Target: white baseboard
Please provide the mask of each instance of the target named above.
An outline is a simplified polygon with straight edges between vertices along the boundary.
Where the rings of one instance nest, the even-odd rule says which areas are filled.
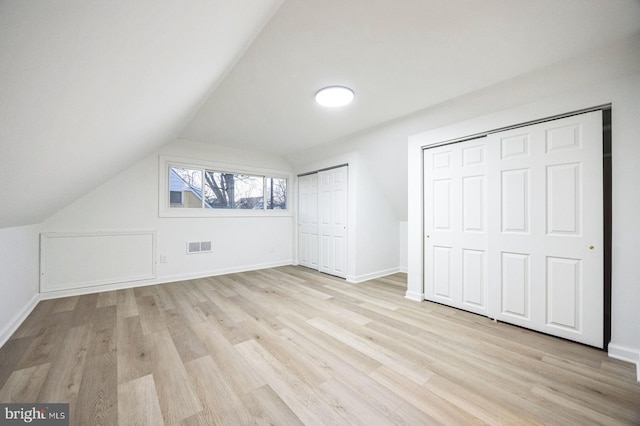
[[[347,276],[347,281],[351,283],[359,283],[370,280],[390,275],[395,273],[402,272],[399,267],[394,267],[396,268],[391,268],[366,274],[354,276]]]
[[[640,350],[610,343],[608,346],[608,353],[609,357],[620,360],[632,363],[636,365],[636,371],[637,379],[640,383]]]
[[[229,274],[253,271],[284,266],[288,266],[294,263],[290,260],[285,261],[250,265],[238,267],[228,268],[202,272],[187,274],[180,274],[163,277],[157,280],[159,282],[151,284],[161,284],[173,282],[189,280],[209,277]]]
[[[405,298],[409,299],[414,301],[421,302],[425,300],[424,293],[418,293],[410,291],[407,291],[405,295]]]
[[[202,278],[227,274],[245,272],[282,266],[292,265],[292,261],[288,260],[278,262],[249,265],[238,267],[213,270],[194,273],[169,275],[149,280],[125,282],[121,283],[95,286],[57,291],[52,291],[40,294],[42,300],[55,299],[63,297],[76,296],[101,292],[141,287]]]
[[[0,348],[8,341],[11,336],[19,327],[27,317],[33,310],[37,304],[41,300],[39,294],[35,294],[27,303],[22,310],[18,312],[0,332]]]

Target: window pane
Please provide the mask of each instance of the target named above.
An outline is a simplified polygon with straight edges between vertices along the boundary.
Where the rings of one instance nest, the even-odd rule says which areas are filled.
[[[205,173],[205,198],[207,205],[213,208],[232,208],[233,202],[234,180],[233,174],[217,172],[207,170]]]
[[[235,175],[236,182],[235,197],[236,208],[247,209],[262,209],[264,200],[264,177],[260,176],[242,175]]]
[[[212,208],[237,209],[247,209],[262,208],[263,198],[263,177],[231,173],[219,172],[207,170],[205,173],[205,196],[206,204]]]
[[[267,194],[267,209],[281,209],[286,210],[287,206],[286,193],[287,195],[287,180],[278,178],[266,178]]]
[[[194,169],[171,167],[169,169],[169,199],[171,208],[202,208],[202,171]]]

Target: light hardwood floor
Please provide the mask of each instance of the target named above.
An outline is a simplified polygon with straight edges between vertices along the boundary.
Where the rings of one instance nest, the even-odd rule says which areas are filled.
[[[299,267],[278,268],[41,302],[0,351],[0,402],[70,402],[71,425],[231,425],[254,424],[294,425],[473,424],[551,424],[555,425],[640,424],[640,388],[632,365],[608,358],[605,352],[432,303],[415,303],[404,298],[406,275],[400,274],[355,285]]]

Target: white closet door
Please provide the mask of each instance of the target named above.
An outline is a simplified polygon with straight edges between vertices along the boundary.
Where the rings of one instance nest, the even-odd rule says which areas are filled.
[[[318,172],[319,214],[319,238],[320,242],[319,271],[344,278],[347,274],[347,205],[348,197],[347,166]]]
[[[425,297],[430,300],[478,313],[507,322],[602,348],[604,323],[603,264],[604,255],[603,216],[602,116],[599,111],[492,134],[488,137],[424,150]]]
[[[427,299],[481,314],[487,315],[488,290],[487,215],[487,197],[486,156],[485,137],[475,140],[428,149],[424,151],[425,189],[425,295]]]
[[[298,182],[299,191],[298,228],[298,263],[303,266],[318,270],[318,249],[319,245],[318,230],[318,174],[313,174],[299,177]]]
[[[489,148],[488,163],[492,184],[489,191],[489,201],[492,208],[490,219],[490,291],[493,316],[504,321],[598,347],[603,347],[603,261],[604,257],[603,212],[602,114],[598,111],[489,135],[487,144]]]

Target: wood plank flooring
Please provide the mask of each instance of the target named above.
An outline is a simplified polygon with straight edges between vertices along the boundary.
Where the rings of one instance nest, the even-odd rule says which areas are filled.
[[[292,266],[41,302],[0,351],[0,402],[69,402],[71,425],[281,425],[488,424],[492,425],[549,424],[553,425],[640,424],[640,388],[633,365],[608,358],[605,352],[432,303],[415,303],[404,298],[406,275],[398,274],[356,285],[300,267]]]

